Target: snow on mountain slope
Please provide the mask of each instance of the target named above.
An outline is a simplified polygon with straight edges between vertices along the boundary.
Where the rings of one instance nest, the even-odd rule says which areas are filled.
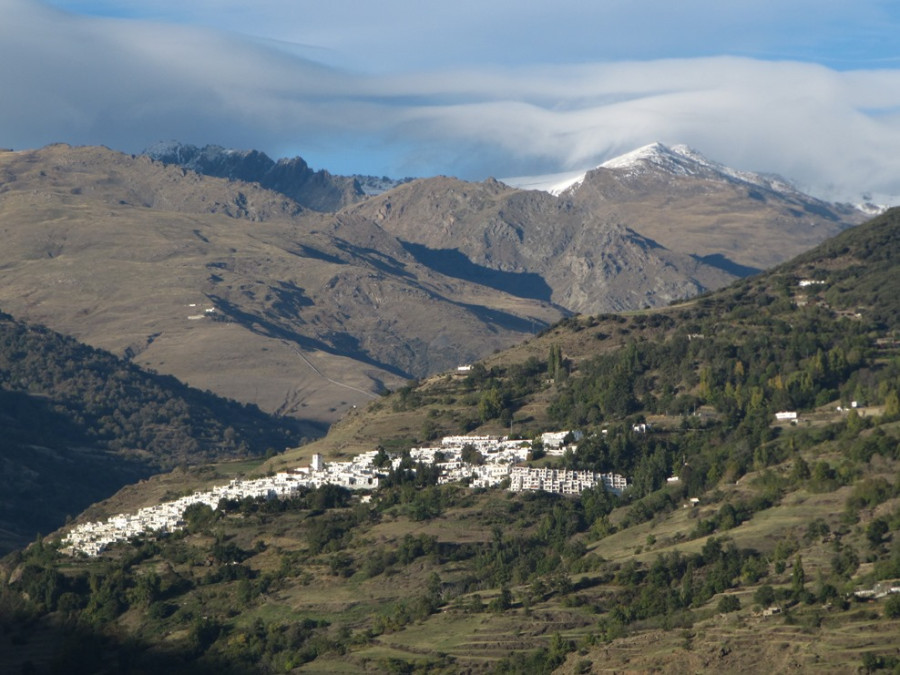
[[[778,176],[737,170],[711,160],[685,145],[669,146],[656,142],[604,162],[595,168],[615,170],[631,176],[637,176],[652,170],[662,170],[673,175],[704,177],[710,179],[745,183],[783,194],[797,194],[798,190],[787,180]],[[579,188],[588,171],[554,174],[545,176],[508,178],[502,181],[512,186],[523,189],[537,189],[556,195]]]
[[[607,161],[600,165],[602,168],[640,170],[640,166],[655,165],[677,175],[704,175],[710,178],[721,177],[725,179],[751,184],[784,194],[797,194],[797,188],[784,178],[773,174],[764,174],[737,170],[711,160],[685,145],[666,146],[660,143],[654,143],[627,154]]]

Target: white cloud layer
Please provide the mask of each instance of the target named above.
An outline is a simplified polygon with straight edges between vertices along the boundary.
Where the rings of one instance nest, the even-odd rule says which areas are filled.
[[[415,10],[428,4],[331,2],[332,11],[346,10],[349,19],[336,30],[310,6],[308,21],[276,21],[303,4],[263,0],[250,17],[238,2],[155,3],[155,23],[143,3],[116,2],[118,14],[140,19],[116,19],[63,12],[32,0],[0,0],[0,137],[0,145],[26,149],[57,141],[105,145],[133,153],[162,138],[261,149],[274,156],[300,154],[316,166],[343,173],[366,172],[400,175],[456,174],[466,178],[543,173],[584,168],[652,141],[689,144],[711,158],[741,169],[777,172],[818,193],[846,196],[865,191],[900,196],[900,68],[837,69],[804,61],[704,55],[654,59],[634,48],[636,60],[608,60],[592,52],[576,66],[553,59],[488,59],[483,44],[493,35],[482,26],[471,26],[475,56],[495,64],[481,67],[434,44],[431,57],[423,44],[442,20],[449,36],[466,35],[466,8]],[[533,21],[545,20],[547,40],[563,40],[570,29],[575,47],[587,37],[583,23],[560,24],[563,16],[581,16],[589,5],[571,0],[554,6],[556,14],[537,9],[518,14],[521,2],[487,2],[497,22],[507,16],[504,32],[522,31],[521,43],[532,41]],[[747,20],[750,32],[763,32],[775,2],[738,2],[718,19],[724,27]],[[841,14],[848,2],[788,3],[796,11],[819,8],[813,19],[826,25]],[[661,34],[660,20],[675,20],[671,3],[637,2],[660,11],[645,27],[650,36]],[[864,28],[886,18],[882,3],[855,4]],[[637,21],[622,2],[607,2],[607,18],[620,26]],[[409,14],[402,30],[370,13],[376,5],[389,14],[404,8]],[[197,28],[189,13],[215,12],[223,18],[211,28]],[[614,31],[593,38],[610,40],[609,54],[620,55],[624,39]],[[416,69],[396,66],[406,52],[408,60],[421,53]],[[234,33],[242,16],[254,39]],[[94,14],[111,14],[111,9],[92,3]],[[323,65],[354,61],[352,69]],[[681,9],[710,4],[686,0]],[[57,2],[86,13],[88,6]],[[368,48],[374,54],[368,64],[361,56]],[[818,40],[837,39],[827,31]]]

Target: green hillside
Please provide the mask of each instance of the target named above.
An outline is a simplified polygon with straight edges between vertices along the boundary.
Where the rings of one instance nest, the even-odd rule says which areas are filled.
[[[300,430],[297,421],[272,418],[252,406],[239,404],[185,386],[172,377],[148,373],[108,353],[87,346],[45,328],[29,326],[0,313],[0,524],[0,550],[5,552],[33,540],[36,533],[53,531],[95,501],[108,497],[123,486],[155,473],[181,465],[263,454],[268,450],[279,451],[300,441]]]
[[[466,375],[448,374],[413,383],[348,416],[320,441],[273,458],[254,470],[261,473],[300,463],[314,451],[334,458],[380,447],[395,454],[446,434],[510,432],[532,439],[542,430],[581,429],[586,437],[562,458],[543,457],[535,444],[532,464],[621,472],[634,483],[620,499],[596,489],[577,497],[436,485],[434,472],[407,459],[367,504],[340,489],[322,488],[286,502],[232,502],[186,512],[187,529],[163,539],[148,537],[89,560],[59,555],[50,540],[4,558],[0,581],[3,627],[0,668],[60,672],[64,664],[83,663],[84,672],[564,672],[850,672],[898,669],[896,634],[900,634],[900,593],[878,594],[900,584],[900,274],[900,210],[894,210],[773,271],[684,304],[650,312],[569,318],[523,344],[480,362]],[[111,512],[142,503],[157,480],[123,492],[96,512]],[[797,412],[797,420],[776,420],[776,412]]]

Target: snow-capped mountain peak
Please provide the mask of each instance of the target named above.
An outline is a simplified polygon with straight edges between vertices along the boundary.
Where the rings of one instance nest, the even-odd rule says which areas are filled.
[[[789,181],[778,176],[737,170],[711,160],[684,144],[667,146],[659,142],[654,142],[606,161],[594,168],[614,171],[623,175],[636,177],[654,171],[660,171],[675,176],[695,176],[718,181],[745,183],[784,194],[796,194],[797,190]],[[541,177],[507,179],[503,181],[515,187],[541,190],[556,195],[575,190],[583,183],[588,171]]]
[[[654,142],[601,163],[598,168],[621,169],[629,169],[641,164],[648,162],[659,165],[671,165],[677,162],[679,156],[688,156],[694,153],[686,145],[677,145],[670,148],[659,142]]]
[[[689,146],[681,144],[669,146],[656,142],[601,163],[598,168],[625,172],[631,175],[639,175],[651,170],[661,170],[673,176],[696,176],[714,180],[744,183],[784,194],[794,194],[798,191],[790,182],[780,176],[737,170],[709,159]]]

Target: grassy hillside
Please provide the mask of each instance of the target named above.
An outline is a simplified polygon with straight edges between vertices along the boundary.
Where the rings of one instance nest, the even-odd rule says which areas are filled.
[[[864,598],[854,592],[885,589],[900,580],[900,313],[895,312],[900,211],[892,211],[787,265],[686,304],[652,312],[567,319],[524,344],[492,356],[463,377],[451,374],[413,383],[346,417],[324,440],[240,470],[249,476],[300,462],[313,450],[335,457],[381,446],[393,454],[446,433],[510,431],[531,438],[544,429],[579,428],[587,433],[575,451],[561,458],[535,457],[532,463],[620,471],[634,483],[621,499],[597,490],[576,498],[434,485],[434,474],[407,461],[367,503],[337,489],[312,490],[288,502],[236,502],[188,513],[185,531],[159,540],[149,537],[90,560],[64,558],[43,541],[3,560],[0,606],[5,613],[0,670],[30,666],[51,673],[56,664],[83,663],[86,671],[259,672],[697,672],[896,670],[900,594]],[[99,510],[124,510],[162,488],[160,480],[133,487]],[[189,487],[174,474],[166,478],[173,494]],[[797,422],[775,420],[776,411],[797,411]]]
[[[253,406],[244,405],[189,388],[173,378],[149,373],[108,353],[87,346],[42,327],[29,326],[0,313],[0,496],[0,550],[8,551],[33,539],[36,532],[51,532],[92,503],[151,473],[170,470],[181,464],[194,464],[277,451],[298,443],[303,432],[297,420],[272,418]]]

